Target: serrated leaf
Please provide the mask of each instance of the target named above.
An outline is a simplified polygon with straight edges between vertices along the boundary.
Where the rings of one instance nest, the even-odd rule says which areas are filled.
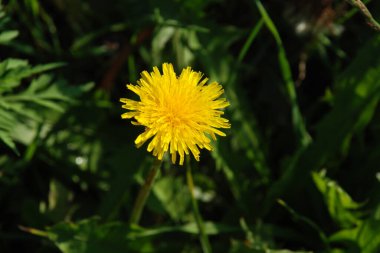
[[[1,85],[0,88],[0,92],[10,90],[20,85],[21,80],[27,77],[56,68],[60,67],[64,65],[64,63],[52,63],[40,65],[33,67],[29,66],[27,60],[13,59],[8,59],[2,62],[0,66],[0,81]]]
[[[354,210],[362,206],[362,205],[356,202],[350,197],[348,193],[343,190],[336,182],[326,177],[323,172],[319,173],[313,172],[312,175],[314,181],[318,189],[321,193],[324,199],[327,206],[329,212],[334,221],[342,227],[347,228],[354,226],[358,224],[360,220],[354,212]]]
[[[10,135],[10,133],[14,126],[16,122],[16,119],[13,114],[8,111],[7,111],[0,107],[0,138],[4,144],[10,148],[19,156],[19,152],[15,144]]]
[[[4,80],[7,74],[10,70],[16,68],[29,66],[27,60],[25,60],[9,58],[1,62],[0,63],[0,79],[1,83],[0,88],[0,92],[3,90],[8,90],[19,85],[21,83],[16,82],[10,83],[5,83],[1,80]]]
[[[371,217],[366,220],[365,221],[360,227],[357,234],[357,240],[359,244],[361,247],[361,252],[364,253],[375,253],[380,252],[380,217],[378,217],[375,213],[380,211],[380,205],[378,205],[376,210]]]
[[[349,244],[355,243],[357,236],[359,228],[360,227],[354,227],[356,228],[347,229],[343,229],[333,234],[329,237],[329,242],[334,243],[351,243]]]
[[[380,218],[376,214],[376,209],[370,217],[360,222],[360,224],[354,228],[348,229],[343,229],[331,235],[329,239],[330,242],[345,246],[345,252],[351,252],[372,253],[376,253],[380,251]],[[380,204],[377,208],[377,210],[380,210]]]
[[[64,107],[59,105],[57,102],[47,100],[37,99],[39,98],[35,99],[31,98],[30,101],[34,101],[33,102],[46,108],[47,108],[60,112],[64,112]]]
[[[74,97],[77,97],[80,93],[81,95],[81,90],[74,86],[75,87],[69,86],[61,83],[57,83],[54,85],[52,85],[47,88],[42,92],[41,91],[38,95],[39,98],[44,99],[55,100],[59,100],[68,102],[72,102]]]
[[[2,94],[0,105],[0,130],[2,130],[1,140],[17,153],[16,147],[11,137],[11,133],[15,126],[22,122],[21,119],[27,119],[35,121],[41,121],[41,113],[38,106],[57,111],[61,113],[65,111],[65,105],[61,102],[72,102],[73,99],[92,87],[92,84],[86,84],[82,86],[70,86],[60,80],[53,82],[53,76],[45,74],[33,79],[31,83],[26,90],[17,94],[12,94],[12,89],[20,85],[23,78],[45,71],[62,66],[62,63],[55,63],[39,65],[33,67],[29,66],[27,60],[15,59],[10,58],[0,63],[0,92],[9,92]],[[33,103],[34,107],[29,104]]]
[[[128,230],[127,226],[117,223],[100,224],[99,219],[95,218],[84,220],[77,223],[60,223],[47,229],[49,239],[64,253],[101,253],[105,252],[122,253],[128,252],[128,248],[126,236]]]
[[[23,93],[24,94],[33,94],[37,93],[37,92],[47,88],[52,82],[53,80],[53,76],[48,74],[44,74],[32,80],[31,84],[28,87]]]
[[[48,228],[46,232],[28,229],[30,233],[41,236],[46,236],[64,253],[105,253],[103,252],[122,253],[129,252],[130,246],[133,242],[142,242],[145,237],[149,237],[165,233],[176,233],[180,232],[197,235],[199,233],[197,223],[190,223],[178,226],[161,226],[157,228],[146,229],[141,227],[135,227],[129,228],[126,223],[114,222],[102,224],[99,219],[95,218],[86,219],[75,223],[63,222]],[[207,234],[219,234],[240,231],[240,228],[209,222],[205,222],[205,230]]]
[[[18,155],[20,155],[18,150],[15,144],[10,136],[8,132],[1,130],[0,131],[0,138],[4,144],[5,144],[10,148]]]
[[[41,113],[36,111],[29,107],[26,108],[23,104],[17,103],[11,103],[4,101],[0,101],[0,107],[3,107],[5,109],[9,112],[12,112],[12,114],[17,115],[19,116],[17,117],[31,118],[36,121],[42,121]],[[0,109],[1,112],[1,108]]]
[[[1,108],[0,109],[0,128],[4,129],[8,129],[8,130],[12,128],[12,127],[15,123],[16,119],[14,115],[10,112]]]
[[[33,67],[25,66],[21,67],[19,66],[15,68],[16,67],[9,68],[7,68],[12,70],[8,72],[7,73],[3,79],[4,82],[7,82],[7,80],[20,80],[27,77],[43,72],[64,66],[66,64],[62,63],[58,62],[59,63],[51,63],[47,64],[37,65]]]
[[[16,59],[8,59],[6,64],[6,69],[7,71],[2,79],[15,79],[20,80],[23,78],[28,77],[32,75],[47,71],[53,69],[64,66],[65,64],[60,62],[37,65],[33,67],[28,65],[28,61],[24,60]]]

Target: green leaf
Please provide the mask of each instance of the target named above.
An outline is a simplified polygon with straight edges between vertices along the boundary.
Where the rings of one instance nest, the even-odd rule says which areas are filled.
[[[232,245],[230,250],[229,253],[313,253],[310,251],[295,251],[284,249],[272,249],[267,246],[255,247],[257,246],[247,246],[246,242],[239,241],[235,240],[232,240]]]
[[[23,93],[24,94],[34,94],[47,88],[53,81],[53,77],[52,75],[44,74],[32,80],[31,84],[28,87]]]
[[[354,210],[362,206],[362,205],[356,202],[334,181],[330,179],[325,176],[325,171],[319,172],[321,173],[312,172],[312,176],[315,183],[318,189],[322,194],[328,209],[329,213],[335,222],[341,227],[345,228],[349,228],[354,226],[358,224],[360,220],[354,212]]]
[[[293,156],[293,160],[286,168],[285,172],[282,176],[273,186],[268,193],[265,205],[265,211],[269,210],[279,196],[297,196],[296,192],[304,186],[305,179],[310,171],[321,169],[329,159],[333,158],[349,145],[353,133],[359,131],[369,123],[372,118],[380,98],[380,86],[377,84],[380,79],[380,58],[372,56],[380,53],[380,36],[377,35],[361,48],[357,56],[336,81],[335,86],[337,88],[333,109],[316,125],[316,136],[313,143],[305,149],[300,150]]]
[[[15,116],[9,112],[0,107],[0,138],[2,142],[10,148],[18,155],[19,155],[18,149],[17,148],[15,144],[10,135],[10,133],[12,129],[16,123],[17,122]]]
[[[64,63],[52,63],[40,65],[33,67],[29,66],[27,60],[14,59],[10,58],[0,63],[0,81],[1,85],[0,88],[0,92],[10,90],[19,85],[21,80],[27,77],[56,68],[60,67],[64,65]]]
[[[23,67],[27,67],[28,65],[28,61],[26,60],[17,59],[11,58],[9,58],[1,62],[0,63],[0,76],[1,78],[7,74],[10,70]]]
[[[127,227],[118,223],[100,224],[99,219],[93,218],[91,219],[83,220],[77,223],[61,223],[47,229],[49,239],[64,253],[101,253],[105,252],[122,253],[128,252],[126,236],[128,230]]]
[[[329,241],[338,245],[343,245],[346,247],[345,252],[352,252],[371,253],[375,253],[379,252],[380,248],[380,218],[377,214],[380,210],[380,205],[378,205],[377,209],[366,219],[360,223],[357,227],[350,229],[344,229],[339,231],[335,233],[330,236]]]
[[[376,210],[372,216],[363,223],[358,231],[357,235],[357,239],[358,243],[361,247],[361,252],[364,253],[376,253],[380,251],[380,218],[378,214],[380,211],[380,205],[378,205]]]
[[[44,88],[42,91],[38,92],[38,96],[40,99],[49,100],[58,100],[67,102],[71,102],[75,101],[73,99],[79,96],[93,87],[93,83],[89,83],[76,86],[69,85],[64,82],[61,80],[58,81],[53,84],[55,85],[51,85],[47,88]]]
[[[8,30],[10,31],[5,31],[1,33],[0,34],[0,44],[7,44],[12,40],[18,36],[19,32],[16,30]]]
[[[12,112],[13,115],[17,115],[19,119],[20,118],[29,118],[34,120],[37,122],[41,122],[42,120],[42,114],[31,107],[26,107],[21,103],[15,103],[4,100],[0,102],[0,107],[1,107],[6,110],[4,111]]]
[[[267,27],[272,34],[276,42],[278,49],[278,61],[282,76],[285,83],[285,91],[289,101],[291,105],[291,111],[293,127],[298,139],[301,148],[308,146],[311,142],[311,138],[307,130],[299,107],[297,101],[297,95],[294,81],[292,75],[291,67],[288,59],[286,53],[282,40],[278,31],[276,27],[271,18],[262,4],[259,0],[255,0],[258,9]]]
[[[44,111],[40,111],[41,107],[43,108],[57,111],[61,113],[65,111],[67,103],[73,103],[75,98],[92,88],[94,84],[90,83],[78,86],[71,86],[61,80],[54,80],[52,75],[44,74],[32,80],[31,84],[25,90],[15,94],[6,93],[2,95],[0,103],[0,131],[2,128],[1,140],[8,146],[17,153],[16,147],[11,137],[11,134],[18,124],[24,124],[25,119],[41,122]],[[18,59],[9,59],[0,63],[0,82],[4,81],[0,87],[0,92],[9,91],[18,86],[23,78],[47,70],[61,66],[61,63],[56,63],[40,65],[33,67],[28,66],[27,61]]]
[[[32,229],[27,229],[30,233],[41,236],[46,236],[64,253],[99,253],[110,252],[114,253],[137,252],[146,252],[142,250],[133,250],[135,241],[141,247],[144,237],[149,237],[166,233],[176,233],[181,232],[196,235],[199,233],[196,223],[189,223],[184,225],[169,227],[161,226],[157,228],[147,229],[139,227],[129,228],[126,223],[114,222],[102,224],[98,218],[90,218],[75,223],[63,222],[49,228],[45,232]],[[205,229],[207,234],[212,235],[240,231],[240,228],[209,222],[205,222]]]
[[[354,227],[356,228],[347,229],[343,229],[333,234],[329,237],[329,242],[332,243],[345,243],[349,245],[350,244],[356,244],[356,240],[359,228],[360,227]]]
[[[65,111],[64,107],[60,105],[56,102],[47,100],[43,100],[38,98],[34,99],[35,98],[30,97],[30,101],[35,103],[46,108],[54,110],[59,112],[63,112]]]
[[[190,203],[190,195],[185,183],[181,178],[169,177],[163,177],[156,181],[153,188],[153,192],[159,201],[161,207],[169,214],[172,219],[176,221],[180,221],[184,217],[186,213],[189,209]]]
[[[10,136],[8,132],[1,130],[0,131],[0,138],[3,142],[5,144],[10,148],[18,155],[20,155],[18,150],[15,144]]]
[[[173,226],[162,226],[155,228],[147,228],[149,229],[141,228],[137,228],[133,231],[128,234],[128,238],[133,239],[137,238],[157,235],[165,233],[177,233],[179,232],[189,234],[198,235],[199,233],[198,227],[195,222],[191,222],[183,225]],[[204,224],[205,233],[208,235],[216,235],[225,233],[238,232],[242,230],[238,227],[230,226],[228,225],[205,221]]]
[[[283,200],[278,200],[278,203],[286,209],[292,216],[295,221],[306,225],[312,229],[318,234],[319,238],[324,245],[326,249],[329,249],[329,246],[328,239],[325,234],[323,230],[313,221],[307,217],[304,216],[300,214],[292,208],[286,204]]]

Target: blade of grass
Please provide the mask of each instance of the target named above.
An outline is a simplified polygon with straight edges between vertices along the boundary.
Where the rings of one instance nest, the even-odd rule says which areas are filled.
[[[269,30],[272,34],[274,38],[278,48],[278,60],[281,73],[285,83],[285,90],[289,100],[291,107],[292,123],[297,136],[299,144],[303,147],[308,146],[311,142],[311,138],[307,131],[303,120],[302,115],[298,106],[294,80],[293,81],[290,65],[288,60],[286,54],[281,38],[277,29],[266,10],[262,4],[259,0],[255,0],[258,9],[263,19],[265,24]]]
[[[250,34],[243,46],[238,56],[238,61],[240,64],[246,55],[254,40],[258,34],[261,30],[264,23],[264,22],[263,18],[261,18],[252,29]]]
[[[311,228],[317,233],[320,238],[321,242],[323,243],[325,248],[327,251],[328,253],[331,249],[330,248],[329,242],[327,237],[320,227],[313,221],[307,217],[303,216],[298,213],[293,209],[284,201],[282,199],[278,199],[277,202],[288,211],[296,222],[299,222],[307,225]]]
[[[317,170],[324,166],[326,162],[337,154],[342,153],[342,147],[350,143],[352,135],[359,129],[363,129],[370,121],[374,114],[380,100],[380,87],[377,85],[380,78],[380,63],[379,58],[373,56],[380,52],[380,36],[377,36],[364,45],[350,65],[337,79],[335,86],[338,89],[334,99],[334,108],[315,126],[316,132],[315,139],[311,145],[293,155],[292,162],[286,167],[284,172],[279,180],[273,184],[269,190],[263,205],[263,214],[268,213],[274,203],[280,196],[288,201],[291,199],[295,200],[300,190],[310,180],[306,180],[310,171]]]

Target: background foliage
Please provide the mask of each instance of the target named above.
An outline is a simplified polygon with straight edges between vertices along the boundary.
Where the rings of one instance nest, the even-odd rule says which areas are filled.
[[[216,142],[214,153],[203,152],[200,163],[192,162],[197,198],[213,251],[234,253],[255,252],[380,252],[380,34],[366,25],[365,20],[354,8],[342,0],[285,1],[173,0],[154,1],[144,0],[85,1],[75,0],[10,0],[2,3],[0,17],[0,252],[62,252],[66,253],[99,252],[202,252],[183,167],[172,165],[166,160],[145,208],[140,226],[128,227],[127,223],[135,197],[152,162],[152,157],[142,148],[136,150],[133,140],[141,130],[120,119],[121,110],[118,98],[132,95],[124,88],[127,82],[135,83],[140,73],[164,62],[172,62],[178,70],[189,65],[222,84],[231,104],[226,113],[232,124],[227,137]],[[375,18],[380,19],[380,1],[364,1]]]

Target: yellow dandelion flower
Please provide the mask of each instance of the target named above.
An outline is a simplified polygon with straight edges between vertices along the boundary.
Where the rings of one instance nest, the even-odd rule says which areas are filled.
[[[137,81],[137,85],[128,84],[127,88],[137,94],[141,101],[136,101],[125,98],[119,99],[123,104],[123,108],[130,111],[122,114],[122,118],[126,119],[135,118],[132,124],[144,126],[146,130],[136,138],[135,143],[138,147],[142,146],[146,141],[152,138],[147,148],[148,152],[152,152],[160,161],[168,150],[171,155],[172,161],[175,164],[177,153],[180,157],[179,165],[183,164],[185,155],[187,155],[191,152],[197,161],[199,160],[200,149],[204,148],[212,151],[210,136],[216,141],[216,135],[225,136],[225,134],[217,128],[231,128],[227,119],[220,116],[224,114],[221,110],[229,105],[228,101],[224,98],[219,98],[224,92],[222,86],[215,82],[206,85],[208,78],[202,79],[202,73],[193,71],[190,67],[184,68],[178,77],[173,68],[172,64],[164,63],[162,66],[162,75],[157,67],[153,67],[153,72],[149,73],[146,71],[141,72],[141,78]]]

